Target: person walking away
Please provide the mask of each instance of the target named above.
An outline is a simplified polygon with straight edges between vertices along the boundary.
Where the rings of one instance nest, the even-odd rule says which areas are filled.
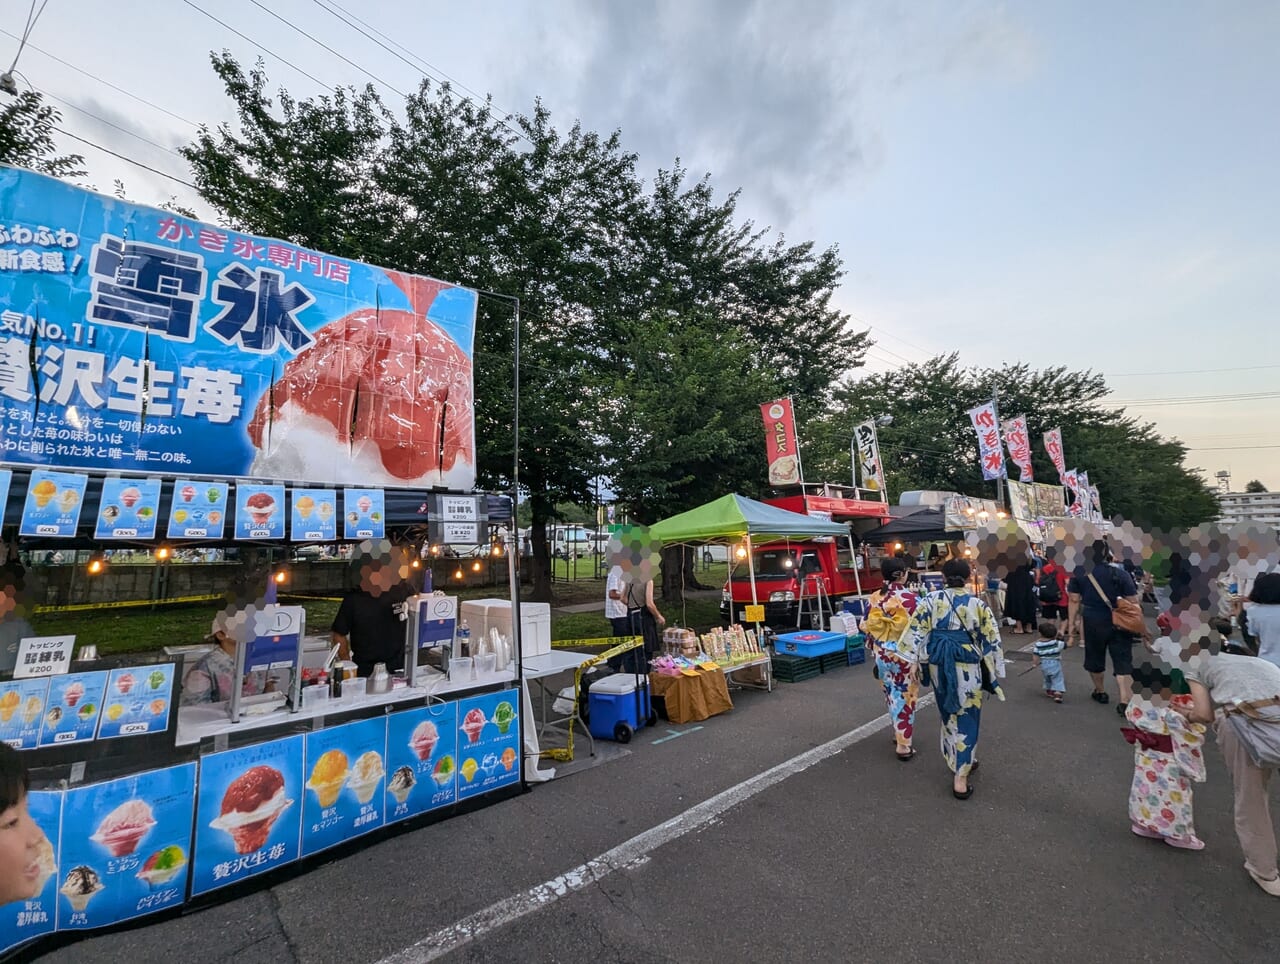
[[[1159,840],[1175,848],[1197,851],[1205,847],[1194,831],[1192,782],[1205,782],[1206,771],[1203,749],[1206,730],[1204,725],[1189,721],[1182,713],[1193,704],[1188,685],[1178,671],[1171,675],[1146,663],[1135,676],[1142,695],[1131,698],[1125,714],[1129,726],[1122,728],[1122,734],[1134,747],[1134,772],[1130,790],[1128,809],[1132,834]],[[1170,692],[1175,694],[1168,698],[1161,694]]]
[[[953,796],[963,800],[973,795],[970,774],[978,765],[976,754],[984,695],[988,693],[1004,700],[997,676],[997,662],[1003,662],[1000,638],[994,615],[986,603],[966,590],[972,570],[966,560],[952,558],[942,568],[946,588],[927,594],[918,604],[911,623],[915,647],[924,672],[925,667],[935,688],[935,698],[942,719],[941,746],[944,758],[953,773]]]
[[[880,567],[885,586],[873,595],[862,628],[874,656],[876,673],[882,686],[888,714],[892,725],[897,757],[903,763],[913,758],[916,752],[912,746],[915,713],[919,686],[919,667],[909,622],[917,607],[918,595],[905,586],[906,568],[902,560],[890,557],[883,560]]]
[[[1065,680],[1061,660],[1064,644],[1060,636],[1060,629],[1055,622],[1044,620],[1038,626],[1039,638],[1035,644],[1033,658],[1034,664],[1040,668],[1043,675],[1045,694],[1057,703],[1062,703],[1065,695]]]
[[[1005,584],[1006,590],[1005,594],[1004,617],[1015,621],[1015,633],[1022,634],[1030,632],[1037,620],[1034,567],[1028,560],[1018,564],[1006,575]]]
[[[1269,804],[1269,783],[1280,762],[1280,668],[1261,658],[1220,653],[1198,658],[1183,668],[1191,692],[1191,705],[1175,708],[1188,722],[1210,724],[1215,722],[1215,705],[1229,711],[1229,715],[1215,724],[1219,746],[1232,778],[1234,797],[1234,820],[1237,836],[1245,857],[1245,869],[1257,886],[1271,896],[1280,897],[1280,869],[1277,865],[1277,845]]]
[[[1056,562],[1056,547],[1048,547],[1045,554],[1046,560],[1041,570],[1039,581],[1039,599],[1041,606],[1041,614],[1044,619],[1056,621],[1060,624],[1065,624],[1068,618],[1067,593],[1068,572]]]
[[[1132,692],[1132,648],[1135,638],[1118,630],[1112,624],[1112,611],[1117,600],[1124,597],[1137,604],[1137,587],[1124,571],[1111,565],[1111,551],[1103,540],[1096,540],[1091,549],[1093,567],[1091,571],[1079,568],[1068,584],[1069,627],[1067,645],[1071,647],[1082,632],[1085,652],[1084,665],[1093,682],[1092,700],[1105,705],[1110,699],[1105,689],[1104,674],[1109,653],[1120,700],[1116,711],[1123,716]]]
[[[1257,578],[1242,609],[1244,622],[1248,635],[1256,640],[1258,656],[1280,667],[1280,573],[1266,573]]]

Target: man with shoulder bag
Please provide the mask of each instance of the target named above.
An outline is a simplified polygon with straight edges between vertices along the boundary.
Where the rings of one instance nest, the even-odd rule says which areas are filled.
[[[1092,679],[1094,691],[1090,697],[1096,702],[1106,705],[1110,700],[1105,688],[1106,659],[1109,653],[1120,699],[1116,713],[1124,714],[1132,694],[1132,645],[1146,635],[1136,584],[1126,572],[1112,565],[1112,553],[1104,540],[1096,540],[1091,547],[1092,570],[1079,566],[1068,584],[1069,631],[1067,645],[1072,646],[1082,630],[1085,651],[1084,666]]]

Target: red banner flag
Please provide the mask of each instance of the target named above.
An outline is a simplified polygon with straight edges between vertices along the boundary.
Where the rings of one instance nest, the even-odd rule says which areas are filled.
[[[1019,467],[1020,481],[1028,483],[1034,482],[1031,455],[1031,444],[1027,431],[1026,418],[1024,414],[1012,419],[1005,420],[1003,424],[1005,442],[1011,461]]]
[[[801,481],[801,474],[797,438],[791,399],[784,398],[760,405],[765,428],[769,483],[773,485],[798,485]]]
[[[1043,438],[1046,451],[1058,473],[1060,481],[1065,483],[1066,471],[1066,466],[1062,440],[1061,428],[1054,428],[1044,434]]]

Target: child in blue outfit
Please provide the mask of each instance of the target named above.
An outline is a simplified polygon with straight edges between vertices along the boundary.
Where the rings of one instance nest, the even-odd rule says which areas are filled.
[[[1046,620],[1041,622],[1038,627],[1039,637],[1034,646],[1034,662],[1042,671],[1046,695],[1058,703],[1062,703],[1065,692],[1065,681],[1061,660],[1064,644],[1059,634],[1059,627],[1055,622]]]

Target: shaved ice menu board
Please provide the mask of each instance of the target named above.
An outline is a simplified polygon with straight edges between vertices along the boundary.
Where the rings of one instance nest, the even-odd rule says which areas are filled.
[[[228,491],[228,483],[195,480],[178,478],[175,482],[171,501],[167,535],[171,539],[207,538],[220,541],[223,534],[226,518]]]
[[[303,805],[302,854],[308,856],[381,827],[384,815],[382,789],[386,774],[385,766],[387,730],[386,718],[376,718],[323,729],[306,734],[306,790]]]
[[[519,691],[511,690],[458,700],[458,741],[459,771],[458,796],[464,800],[519,781],[519,736],[515,709],[519,704]]]
[[[191,826],[196,785],[196,764],[192,763],[144,773],[66,791],[59,877],[58,930],[100,927],[182,904],[186,896]]]
[[[200,793],[195,825],[195,858],[193,863],[192,892],[194,896],[250,878],[294,861],[299,858],[303,788],[304,739],[301,735],[203,756],[200,765]]]
[[[0,740],[17,749],[33,749],[38,745],[50,684],[49,678],[32,678],[0,683]]]
[[[27,495],[24,501],[19,534],[25,537],[61,537],[70,538],[75,536],[88,479],[88,475],[38,469],[32,471],[29,477]]]
[[[0,906],[0,954],[38,937],[53,933],[56,928],[60,885],[59,870],[60,837],[64,796],[63,791],[46,791],[32,790],[27,795],[28,810],[33,820],[43,833],[43,838],[38,847],[39,876],[33,887],[34,897]]]
[[[52,932],[104,927],[181,905],[186,900],[263,874],[367,832],[518,782],[518,689],[429,706],[202,756],[200,761],[58,791],[32,790],[28,797],[30,813],[47,838],[39,847],[39,873],[31,898],[0,906],[0,954]],[[113,706],[109,691],[127,673],[136,675],[123,697],[149,685],[142,668],[105,673],[76,675],[71,684],[76,707],[84,700]],[[29,681],[49,687],[49,704],[64,704],[68,686],[56,680]],[[13,710],[10,721],[21,717],[27,703],[6,703]]]
[[[60,675],[49,679],[49,693],[39,743],[41,747],[94,740],[96,733],[108,674],[106,670]]]
[[[159,478],[135,479],[108,477],[102,481],[102,490],[94,537],[99,540],[116,539],[129,539],[150,540],[155,538],[161,493],[161,482]]]
[[[112,670],[103,701],[103,708],[97,739],[145,735],[167,731],[169,725],[175,664],[167,663]]]
[[[451,805],[457,801],[457,703],[451,702],[393,714],[387,718],[387,745],[386,819],[389,823],[411,818],[419,814]]]

